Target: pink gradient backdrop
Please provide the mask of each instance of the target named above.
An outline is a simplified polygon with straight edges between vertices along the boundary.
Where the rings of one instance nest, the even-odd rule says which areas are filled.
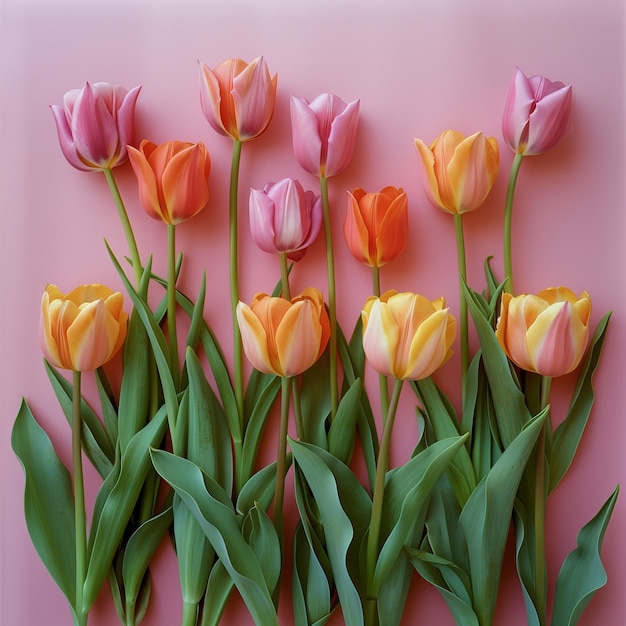
[[[556,283],[591,292],[595,323],[609,308],[615,311],[602,363],[596,378],[598,401],[573,467],[549,502],[548,547],[552,583],[565,555],[574,548],[576,535],[624,475],[626,336],[625,240],[624,6],[622,0],[520,0],[310,1],[121,0],[2,0],[0,7],[0,176],[2,301],[0,459],[0,625],[5,626],[67,626],[71,619],[66,603],[33,550],[22,515],[23,472],[10,447],[10,430],[23,394],[66,462],[69,457],[69,432],[44,373],[37,338],[40,295],[48,281],[66,290],[90,281],[121,287],[102,242],[105,236],[119,256],[127,250],[103,177],[74,171],[62,158],[48,106],[87,80],[143,86],[138,105],[139,138],[205,141],[212,155],[211,200],[205,212],[178,229],[178,245],[187,255],[182,278],[184,289],[195,294],[204,268],[211,288],[205,315],[228,352],[230,329],[226,268],[227,192],[231,143],[211,130],[200,113],[196,61],[213,66],[227,57],[253,58],[262,54],[280,78],[275,119],[266,134],[243,149],[240,204],[247,205],[247,189],[287,176],[298,177],[307,188],[316,189],[316,179],[300,171],[291,154],[288,95],[311,97],[330,91],[348,100],[360,97],[362,110],[356,153],[348,169],[331,181],[341,325],[350,329],[370,291],[370,274],[347,254],[341,233],[346,191],[360,185],[373,192],[388,184],[404,187],[409,196],[411,244],[396,264],[382,271],[383,288],[418,291],[433,298],[442,295],[457,309],[456,259],[452,219],[426,202],[413,137],[429,142],[446,127],[469,133],[481,130],[498,138],[505,91],[515,67],[573,84],[576,92],[575,132],[551,153],[524,162],[516,195],[514,256],[518,291],[534,291]],[[606,534],[603,556],[610,580],[591,603],[580,625],[625,625],[626,554],[624,544],[626,505],[622,494]],[[465,219],[469,283],[481,288],[483,258],[492,253],[496,270],[501,274],[502,205],[512,155],[501,142],[501,173],[488,203]],[[169,626],[180,622],[180,597],[173,551],[164,543],[155,560],[153,601],[144,626]],[[130,166],[123,166],[118,177],[143,255],[153,251],[157,271],[164,267],[165,228],[140,210]],[[249,300],[256,290],[271,290],[279,274],[276,259],[255,249],[242,220],[242,297]],[[416,576],[404,623],[453,624],[439,595]],[[526,621],[509,547],[495,625],[522,626]],[[325,290],[324,251],[320,239],[294,271],[294,291],[315,283]],[[393,441],[393,462],[404,463],[415,441],[416,426],[408,393]],[[117,624],[106,588],[92,613],[91,626]],[[457,401],[456,359],[436,376]],[[245,610],[235,602],[229,607],[224,624],[249,624]],[[87,471],[88,507],[99,483],[94,471]],[[572,387],[570,379],[555,382],[556,395]],[[291,623],[283,609],[281,623]]]

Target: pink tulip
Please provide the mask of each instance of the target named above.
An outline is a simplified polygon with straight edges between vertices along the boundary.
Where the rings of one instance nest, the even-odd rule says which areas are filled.
[[[127,160],[127,145],[134,143],[134,116],[137,97],[141,88],[137,87],[129,91],[122,87],[103,83],[87,84],[81,89],[75,89],[65,94],[63,105],[52,105],[51,109],[55,120],[60,146],[65,157],[72,166],[83,171],[95,171],[112,168]]]
[[[236,140],[245,141],[255,138],[265,131],[273,117],[277,83],[277,75],[271,77],[266,63],[262,56],[249,63],[239,59],[227,59],[213,69],[199,62],[201,108],[206,119],[215,131]]]
[[[269,183],[261,190],[251,189],[249,205],[251,234],[257,245],[267,253],[286,253],[289,259],[297,261],[303,257],[308,247],[316,238],[319,233],[322,221],[322,209],[320,197],[309,191],[305,191],[299,181],[287,178],[275,183]]]
[[[514,152],[525,155],[534,155],[539,154],[558,144],[572,130],[572,113],[574,101],[572,86],[566,86],[561,82],[553,82],[542,76],[533,76],[529,78],[517,67],[507,95],[502,122],[502,130],[505,141]]]
[[[337,96],[323,93],[310,102],[303,98],[291,97],[291,118],[294,150],[297,161],[304,170],[316,176],[331,177],[345,169],[353,155],[359,114],[360,101],[356,100],[347,104]]]

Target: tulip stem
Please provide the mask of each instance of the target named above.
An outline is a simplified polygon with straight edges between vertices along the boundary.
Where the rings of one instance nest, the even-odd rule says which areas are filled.
[[[337,326],[336,303],[336,295],[333,246],[328,193],[328,179],[323,174],[320,178],[320,186],[322,202],[324,230],[325,235],[327,262],[329,311],[330,333],[329,341],[330,377],[331,419],[334,419],[338,406],[338,385],[337,362]]]
[[[504,253],[505,275],[505,291],[509,293],[513,293],[513,278],[512,255],[512,214],[514,195],[519,172],[524,156],[523,154],[516,154],[514,159],[512,165],[507,188],[505,203],[504,232]]]
[[[234,138],[230,178],[229,206],[230,268],[230,281],[233,334],[234,389],[239,429],[239,433],[233,433],[234,444],[235,448],[236,478],[237,492],[242,485],[240,483],[243,479],[240,468],[243,446],[242,442],[243,438],[244,420],[243,414],[244,398],[243,369],[242,340],[236,313],[238,303],[240,298],[239,293],[238,266],[238,186],[240,165],[243,142]]]
[[[371,516],[367,543],[366,562],[366,576],[367,594],[365,612],[365,626],[374,626],[378,623],[377,614],[377,600],[378,590],[374,588],[374,576],[378,557],[384,498],[385,479],[389,465],[390,444],[393,427],[403,382],[401,379],[396,379],[394,385],[387,415],[384,424],[377,463]]]
[[[73,375],[72,418],[72,453],[75,527],[76,588],[75,609],[78,626],[84,626],[87,622],[87,616],[83,602],[83,590],[87,567],[86,557],[87,551],[87,538],[85,505],[81,442],[82,434],[81,397],[81,372],[74,370]]]
[[[290,403],[290,392],[292,384],[291,378],[283,377],[281,383],[281,410],[277,454],[276,477],[273,514],[274,526],[276,530],[280,544],[281,556],[283,552],[284,542],[284,519],[283,512],[285,483],[287,471],[287,441]],[[277,607],[278,601],[280,586],[280,581],[278,581],[274,593],[274,602]]]
[[[389,402],[388,380],[384,374],[379,374],[379,389],[381,405],[381,411],[384,421],[388,412]],[[380,297],[381,293],[380,282],[380,268],[373,265],[372,270],[373,293],[376,297]]]
[[[291,300],[291,293],[290,289],[289,280],[288,261],[286,253],[281,252],[279,256],[280,260],[281,278],[282,296],[284,299]]]
[[[179,369],[178,346],[176,324],[176,315],[177,311],[176,304],[176,226],[173,224],[167,224],[168,240],[168,268],[167,291],[167,314],[168,334],[170,349],[170,369],[176,390],[179,384]]]
[[[466,375],[469,365],[468,324],[468,309],[465,291],[466,277],[466,261],[462,214],[454,214],[454,218],[457,248],[459,284],[460,331],[461,351],[461,394],[462,402],[465,403],[466,383]]]
[[[103,171],[113,197],[125,235],[129,252],[132,262],[137,286],[139,286],[142,273],[142,268],[139,254],[136,242],[132,228],[125,206],[115,179],[113,171],[109,168],[105,168]]]

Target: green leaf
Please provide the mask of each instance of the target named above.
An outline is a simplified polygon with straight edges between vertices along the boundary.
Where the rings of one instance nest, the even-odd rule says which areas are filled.
[[[127,607],[134,607],[139,597],[146,572],[150,562],[172,522],[172,508],[168,507],[164,511],[140,525],[134,532],[126,543],[124,552],[122,572]]]
[[[579,375],[566,418],[555,431],[549,462],[550,472],[550,481],[549,492],[554,489],[568,470],[574,457],[589,418],[594,402],[595,396],[592,381],[593,374],[598,366],[610,316],[608,313],[602,318],[595,332]]]
[[[385,485],[382,529],[386,536],[376,563],[373,584],[373,592],[376,597],[384,579],[388,576],[395,565],[403,547],[414,534],[414,525],[422,507],[426,504],[432,490],[441,475],[445,471],[453,457],[464,444],[469,435],[436,442],[414,457],[403,466],[388,473]]]
[[[161,450],[152,450],[153,463],[157,471],[173,488],[194,515],[211,543],[242,597],[249,611],[256,623],[271,626],[278,626],[277,616],[263,572],[254,552],[241,533],[239,519],[232,507],[229,497],[220,486],[192,462]]]
[[[348,390],[342,398],[340,402],[335,416],[330,427],[328,435],[328,448],[330,453],[346,464],[350,461],[354,447],[355,439],[355,429],[361,401],[361,396],[363,392],[363,387],[360,379],[357,379]]]
[[[577,541],[577,548],[567,556],[557,578],[552,622],[553,626],[572,626],[576,624],[596,591],[606,584],[607,576],[601,561],[600,552],[605,532],[616,502],[619,491],[619,485],[593,518],[580,531]]]
[[[56,583],[69,601],[70,605],[74,608],[76,587],[74,503],[70,473],[58,458],[50,440],[45,432],[36,421],[26,402],[23,399],[11,433],[11,445],[24,469],[25,477],[24,511],[29,534],[40,558]]]
[[[282,567],[281,550],[279,538],[272,522],[261,506],[255,504],[246,515],[242,526],[244,537],[253,550],[257,557],[258,562],[264,565],[262,569],[268,589],[273,591],[279,581]]]
[[[527,462],[545,422],[547,414],[547,409],[530,421],[527,425],[506,449],[485,478],[480,482],[463,508],[459,521],[460,526],[464,533],[469,557],[474,604],[475,611],[481,623],[490,624],[493,617],[498,590],[503,554],[509,530],[513,505],[520,480]]]
[[[314,444],[321,448],[327,448],[327,435],[326,431],[327,419],[330,413],[329,364],[329,349],[327,348],[315,364],[301,375],[300,400],[302,419],[304,433],[297,433],[300,439]]]
[[[94,371],[97,385],[105,431],[108,437],[110,442],[116,442],[118,438],[118,426],[117,403],[103,367],[101,367]]]
[[[149,447],[160,444],[166,430],[166,418],[165,411],[161,409],[147,425],[132,438],[121,458],[119,473],[112,487],[105,481],[101,489],[105,495],[100,501],[94,511],[88,549],[88,565],[84,588],[84,609],[89,609],[95,601],[112,562],[138,498],[150,467]]]
[[[248,479],[241,489],[237,499],[237,511],[242,514],[246,513],[258,502],[266,512],[269,508],[273,499],[275,491],[276,473],[276,461],[259,470]],[[288,458],[287,463],[290,463]]]
[[[115,458],[115,446],[104,429],[98,417],[85,401],[81,397],[81,417],[83,421],[82,436],[82,444],[86,455],[94,467],[103,478],[110,472]],[[44,361],[46,371],[60,406],[70,426],[72,422],[72,407],[73,385],[60,374],[56,368]]]
[[[131,315],[127,337],[124,349],[123,371],[124,375],[121,382],[118,416],[119,443],[123,451],[133,437],[147,422],[151,382],[150,367],[151,360],[150,342],[138,312],[135,308]]]
[[[217,560],[211,570],[204,600],[200,626],[218,626],[221,620],[222,614],[227,602],[233,588],[233,582],[228,572],[221,561]]]
[[[371,504],[369,497],[352,472],[334,457],[322,449],[311,444],[300,443],[290,439],[289,443],[295,460],[302,471],[317,503],[323,527],[328,530],[325,534],[328,556],[330,561],[346,626],[363,625],[363,615],[361,597],[348,569],[350,561],[349,552],[352,546],[359,549],[369,521]]]

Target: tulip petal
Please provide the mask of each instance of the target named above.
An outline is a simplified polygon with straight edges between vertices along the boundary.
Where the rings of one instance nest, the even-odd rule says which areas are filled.
[[[316,176],[320,175],[322,152],[322,141],[320,133],[320,127],[317,115],[312,111],[305,99],[292,96],[290,102],[290,108],[293,148],[296,159],[301,167],[306,171]]]
[[[397,351],[401,332],[391,311],[381,299],[375,298],[365,305],[363,315],[363,348],[368,361],[376,371],[387,376],[396,377],[394,357]]]
[[[262,372],[270,374],[278,374],[271,362],[268,350],[267,335],[262,323],[249,306],[242,302],[239,302],[236,309],[237,318],[242,340],[243,348],[247,358],[256,369]]]
[[[360,102],[357,98],[357,100],[350,102],[340,114],[335,116],[330,127],[327,142],[327,151],[324,172],[325,176],[330,177],[339,173],[345,169],[349,163],[353,155],[356,141],[356,134],[359,116],[360,106]]]

